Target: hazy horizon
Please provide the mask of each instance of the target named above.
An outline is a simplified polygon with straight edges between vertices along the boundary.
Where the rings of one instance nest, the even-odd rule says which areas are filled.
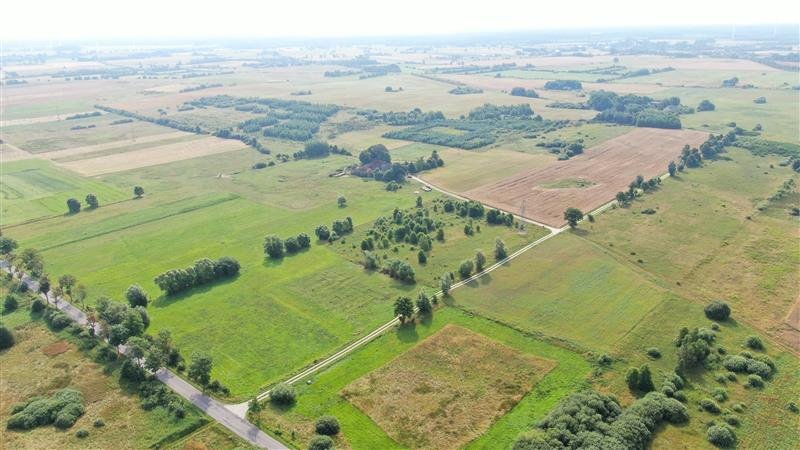
[[[34,41],[126,40],[195,39],[346,38],[438,36],[483,33],[532,32],[686,27],[741,26],[778,26],[799,24],[783,7],[784,2],[767,0],[755,11],[728,7],[730,3],[715,0],[708,2],[675,1],[662,10],[655,10],[651,4],[626,0],[618,0],[605,4],[576,5],[565,8],[561,4],[551,6],[513,0],[497,0],[488,8],[475,8],[450,0],[435,3],[410,0],[395,8],[360,0],[344,0],[335,4],[318,1],[272,5],[233,0],[226,2],[224,9],[183,1],[169,3],[144,0],[130,6],[90,0],[66,3],[49,0],[36,0],[10,4],[5,7],[6,22],[0,31],[0,39],[7,42]]]

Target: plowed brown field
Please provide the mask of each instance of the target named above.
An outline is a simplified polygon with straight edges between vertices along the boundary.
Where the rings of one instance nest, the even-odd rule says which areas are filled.
[[[707,139],[708,134],[700,131],[639,128],[586,150],[584,154],[565,161],[558,161],[544,167],[534,169],[464,192],[466,196],[552,226],[564,225],[563,212],[568,207],[575,207],[587,212],[613,199],[618,191],[627,189],[628,184],[639,174],[647,179],[665,173],[669,161],[676,160],[684,144],[698,146]],[[571,179],[583,179],[595,184],[585,187],[547,188],[562,180],[567,181]]]

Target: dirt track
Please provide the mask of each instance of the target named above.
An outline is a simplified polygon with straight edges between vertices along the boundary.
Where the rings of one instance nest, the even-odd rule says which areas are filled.
[[[707,139],[708,133],[690,130],[667,130],[647,128],[639,128],[586,150],[584,154],[566,161],[561,161],[467,191],[465,196],[555,227],[564,225],[563,212],[568,207],[576,207],[584,211],[591,210],[612,199],[618,191],[627,189],[628,184],[638,175],[643,175],[646,179],[665,173],[669,162],[676,159],[685,143],[696,147]],[[561,180],[577,178],[588,180],[596,184],[583,188],[546,188],[542,186]],[[523,201],[525,206],[523,215]]]

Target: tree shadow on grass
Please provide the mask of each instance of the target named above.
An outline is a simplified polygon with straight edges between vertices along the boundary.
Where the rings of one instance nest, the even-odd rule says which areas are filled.
[[[578,236],[583,237],[587,237],[590,233],[590,231],[583,228],[575,228],[571,230],[571,232]]]
[[[213,282],[192,288],[182,292],[171,295],[163,294],[151,302],[150,306],[157,308],[162,308],[167,307],[175,303],[186,299],[194,295],[207,292],[219,286],[223,286],[236,281],[239,278],[240,274],[237,275],[217,280]]]
[[[413,322],[408,322],[401,325],[396,328],[396,336],[401,342],[406,343],[417,342],[419,339],[419,335],[416,328],[416,324]]]

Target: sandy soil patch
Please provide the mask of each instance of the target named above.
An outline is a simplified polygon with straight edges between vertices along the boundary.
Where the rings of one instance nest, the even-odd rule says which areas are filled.
[[[153,147],[148,149],[133,151],[117,154],[68,162],[60,165],[79,173],[89,176],[112,173],[138,168],[156,165],[209,155],[234,151],[247,147],[241,141],[220,139],[215,137],[207,137],[202,139]]]
[[[543,168],[538,168],[489,184],[467,191],[463,195],[553,226],[564,225],[563,212],[568,207],[576,207],[586,212],[598,207],[612,199],[618,191],[626,189],[628,184],[639,174],[647,178],[664,174],[669,161],[676,159],[685,143],[697,147],[708,138],[708,133],[691,130],[667,130],[647,128],[639,128],[590,148],[582,155],[566,161],[557,161]],[[563,180],[576,179],[577,177],[596,184],[587,187],[554,189],[546,187]]]

